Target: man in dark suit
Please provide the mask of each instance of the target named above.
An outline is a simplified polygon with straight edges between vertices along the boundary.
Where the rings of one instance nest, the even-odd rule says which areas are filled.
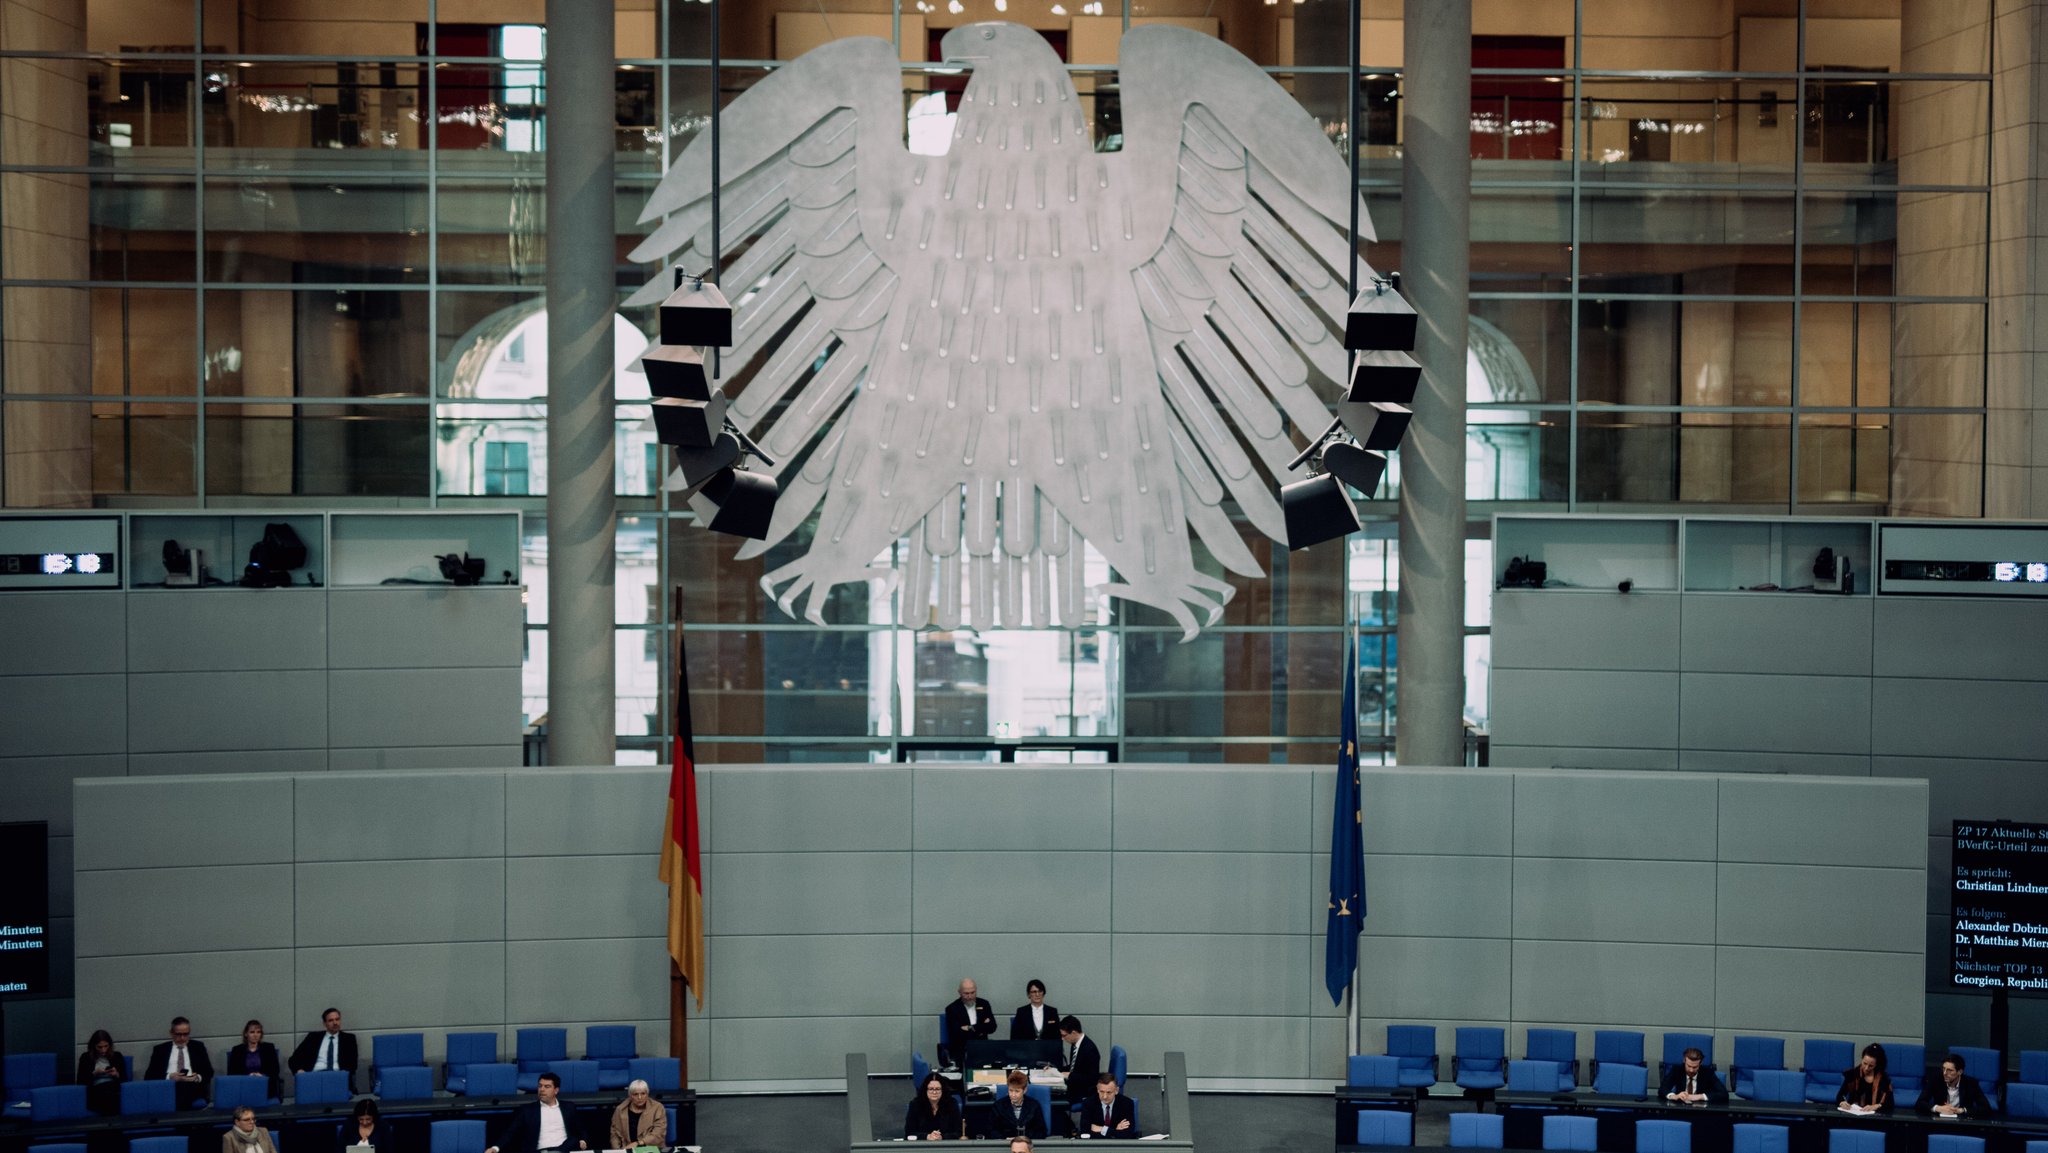
[[[1727,1091],[1713,1071],[1703,1068],[1703,1051],[1697,1048],[1689,1048],[1684,1051],[1682,1062],[1668,1068],[1659,1089],[1660,1095],[1671,1102],[1696,1106],[1709,1104],[1722,1105],[1727,1103],[1728,1097]]]
[[[1136,1139],[1139,1135],[1134,1121],[1135,1107],[1133,1101],[1119,1092],[1113,1075],[1104,1072],[1097,1078],[1096,1093],[1084,1105],[1080,1115],[1078,1138]]]
[[[208,1096],[214,1071],[204,1043],[192,1039],[192,1027],[187,1019],[181,1016],[171,1021],[170,1040],[154,1046],[144,1076],[146,1080],[173,1080],[176,1084],[176,1098],[178,1109],[192,1108],[195,1102]]]
[[[1066,1047],[1067,1088],[1066,1097],[1068,1105],[1083,1102],[1094,1096],[1098,1079],[1102,1072],[1100,1053],[1094,1042],[1086,1037],[1079,1019],[1071,1015],[1062,1019],[1060,1026],[1061,1039]]]
[[[336,1070],[347,1071],[351,1093],[354,1087],[354,1077],[358,1064],[357,1040],[354,1034],[342,1030],[342,1017],[338,1009],[330,1007],[322,1013],[323,1029],[309,1033],[295,1049],[287,1065],[295,1073]]]
[[[1977,1079],[1964,1072],[1965,1062],[1961,1056],[1953,1053],[1943,1057],[1940,1080],[1928,1080],[1914,1105],[1917,1113],[1947,1117],[1990,1118],[1994,1112]]]
[[[559,1100],[560,1078],[552,1071],[540,1073],[537,1086],[538,1100],[520,1106],[513,1111],[513,1120],[500,1145],[489,1148],[484,1153],[540,1153],[547,1150],[588,1150],[583,1119],[574,1105]]]
[[[989,1002],[978,997],[976,983],[971,979],[963,979],[958,988],[959,998],[946,1006],[944,1017],[947,1027],[948,1038],[943,1057],[947,1064],[955,1066],[962,1064],[967,1043],[972,1040],[989,1038],[995,1033],[996,1020]]]

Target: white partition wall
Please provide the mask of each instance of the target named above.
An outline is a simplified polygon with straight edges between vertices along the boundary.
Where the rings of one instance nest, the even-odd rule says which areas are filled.
[[[690,1035],[694,1079],[714,1085],[833,1080],[847,1050],[865,1050],[877,1070],[907,1070],[912,1047],[932,1055],[938,1011],[966,975],[1006,1014],[1034,976],[1103,1043],[1123,1044],[1140,1070],[1181,1049],[1195,1078],[1326,1084],[1341,1076],[1346,1023],[1322,987],[1332,772],[1279,767],[849,766],[712,767],[699,780],[709,894],[710,1000]],[[210,1042],[261,1016],[274,1036],[305,1030],[330,1003],[359,1031],[426,1030],[431,1057],[448,1030],[529,1025],[581,1024],[637,1023],[643,1053],[668,1047],[663,891],[655,876],[667,774],[643,768],[98,778],[76,785],[77,1035],[106,1026],[125,1044],[159,1037],[171,1014],[187,1014]],[[1387,1021],[1436,1022],[1447,1066],[1456,1024],[1508,1025],[1516,1056],[1529,1025],[1580,1028],[1585,1055],[1596,1027],[1776,1033],[1887,1041],[1921,1038],[1925,940],[1917,913],[1928,861],[1924,781],[1654,773],[1369,768],[1364,785],[1370,914],[1363,948],[1365,1048],[1378,1051]]]

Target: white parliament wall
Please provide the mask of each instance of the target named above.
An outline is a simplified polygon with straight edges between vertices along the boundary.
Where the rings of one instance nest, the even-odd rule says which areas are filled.
[[[1005,1014],[1033,976],[1104,1045],[1125,1045],[1136,1070],[1158,1069],[1163,1050],[1185,1050],[1194,1078],[1329,1084],[1342,1076],[1346,1020],[1324,991],[1322,956],[1333,771],[1283,766],[716,766],[701,773],[710,962],[708,1002],[689,1030],[693,1078],[701,1086],[835,1079],[847,1051],[866,1051],[875,1070],[907,1070],[912,1048],[932,1056],[938,1012],[965,975]],[[423,1029],[434,1061],[446,1030],[497,1029],[507,1054],[520,1025],[569,1024],[574,1056],[587,1023],[636,1023],[643,1054],[668,1049],[664,890],[655,875],[667,771],[601,768],[98,778],[76,782],[77,1037],[104,1026],[134,1052],[183,1013],[209,1042],[224,1043],[252,1016],[285,1041],[332,1003],[359,1034]],[[1599,1027],[1696,1030],[1875,1040],[1919,1040],[1923,1036],[1928,795],[1925,781],[1757,775],[1411,768],[1364,771],[1369,916],[1362,946],[1364,1049],[1380,1051],[1388,1021],[1436,1022],[1446,1072],[1457,1024],[1506,1025],[1517,1057],[1528,1025],[1579,1028],[1584,1057]]]

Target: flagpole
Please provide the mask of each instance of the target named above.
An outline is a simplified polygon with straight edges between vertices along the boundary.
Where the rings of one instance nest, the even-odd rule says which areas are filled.
[[[1351,980],[1346,990],[1347,1012],[1347,1056],[1361,1053],[1361,1029],[1358,999],[1360,951],[1354,953]],[[1350,622],[1350,635],[1346,658],[1352,662],[1351,671],[1355,669],[1358,658],[1358,632],[1355,612],[1347,612]],[[1356,712],[1356,697],[1345,704],[1354,711],[1352,718],[1355,726]],[[1355,77],[1357,67],[1356,42],[1354,38],[1353,72]],[[1357,107],[1355,97],[1356,85],[1354,81],[1354,111]],[[1356,33],[1356,21],[1354,21],[1354,37]]]

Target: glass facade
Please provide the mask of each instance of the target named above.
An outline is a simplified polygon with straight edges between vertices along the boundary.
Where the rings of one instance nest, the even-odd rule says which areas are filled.
[[[339,19],[284,0],[83,0],[81,24],[23,16],[0,53],[0,419],[6,507],[335,505],[516,506],[528,512],[527,571],[545,581],[547,38],[541,1],[376,0]],[[1529,0],[1477,7],[1472,57],[1472,300],[1467,475],[1474,519],[1499,508],[1983,515],[1993,119],[1988,0],[1757,0],[1715,7],[1626,0]],[[1401,5],[1393,0],[872,0],[724,2],[714,84],[710,5],[694,0],[616,0],[619,714],[623,756],[656,756],[680,623],[706,760],[952,757],[1327,760],[1345,644],[1357,638],[1365,745],[1389,750],[1396,697],[1394,472],[1350,546],[1292,554],[1245,530],[1266,579],[1242,581],[1220,624],[1190,643],[1151,610],[1093,604],[1082,629],[905,631],[880,588],[835,589],[822,628],[783,613],[758,582],[796,543],[742,562],[662,493],[644,379],[629,366],[650,338],[653,311],[622,307],[650,270],[627,262],[642,205],[669,160],[774,64],[834,38],[892,38],[904,62],[906,144],[941,150],[958,72],[936,64],[942,32],[973,19],[1011,19],[1039,29],[1072,68],[1097,148],[1120,147],[1116,44],[1128,22],[1169,21],[1227,40],[1292,91],[1340,150],[1355,148],[1377,239],[1361,246],[1377,268],[1401,268]],[[1484,730],[1488,544],[1472,541],[1468,721]],[[545,713],[545,589],[529,598],[528,710]],[[1345,49],[1354,20],[1363,46],[1354,76]]]

